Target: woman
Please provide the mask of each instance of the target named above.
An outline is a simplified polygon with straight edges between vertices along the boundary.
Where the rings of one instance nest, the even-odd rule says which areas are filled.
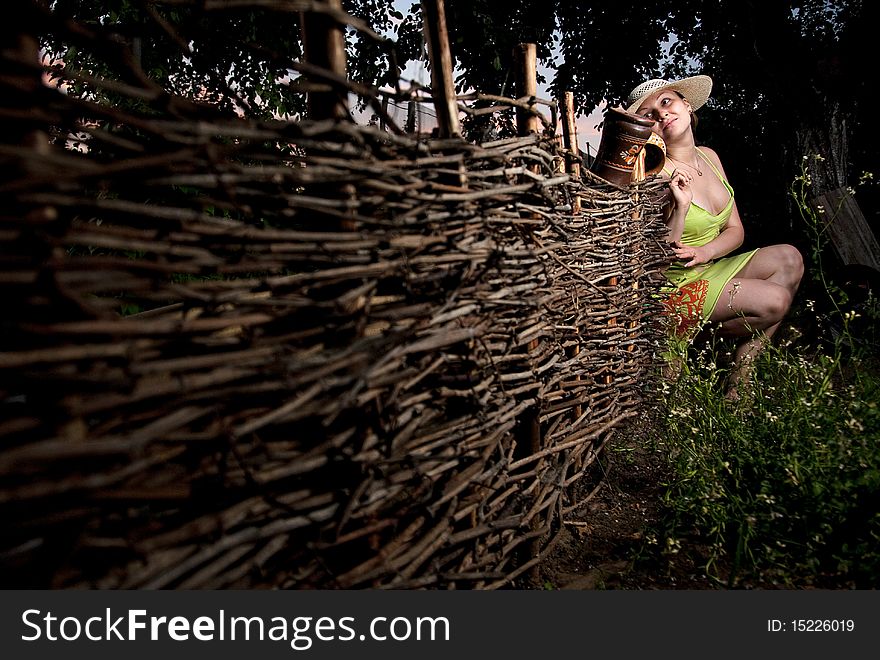
[[[728,256],[743,244],[744,232],[733,194],[718,155],[710,147],[696,147],[694,132],[696,117],[693,113],[708,100],[712,85],[710,76],[699,75],[673,81],[654,79],[637,86],[629,95],[627,111],[656,121],[653,130],[665,140],[667,151],[664,171],[668,178],[673,200],[667,209],[668,238],[679,261],[669,267],[665,275],[676,288],[667,304],[678,316],[678,335],[688,336],[705,321],[720,326],[720,334],[738,339],[726,396],[736,400],[749,375],[750,365],[779,326],[790,306],[803,274],[803,262],[799,251],[791,245],[775,245],[733,256]]]

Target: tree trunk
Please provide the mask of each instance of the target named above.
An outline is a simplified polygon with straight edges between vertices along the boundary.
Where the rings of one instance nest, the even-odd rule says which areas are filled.
[[[818,117],[805,118],[797,123],[795,130],[795,156],[806,157],[805,163],[807,172],[810,176],[814,195],[821,195],[829,191],[848,186],[849,153],[848,118],[846,112],[837,101],[826,99],[822,106],[825,112]]]

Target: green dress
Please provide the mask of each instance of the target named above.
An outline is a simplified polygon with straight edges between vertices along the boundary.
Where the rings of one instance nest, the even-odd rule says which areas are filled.
[[[711,315],[724,288],[749,261],[758,250],[753,250],[745,253],[721,258],[707,263],[689,267],[674,263],[665,272],[665,276],[674,287],[669,287],[664,302],[670,317],[673,334],[680,338],[690,337]],[[725,207],[715,215],[692,202],[685,218],[681,243],[688,246],[703,246],[718,236],[733,212],[734,191],[711,161],[701,150],[697,148],[697,153],[707,162],[729,193],[730,197]]]

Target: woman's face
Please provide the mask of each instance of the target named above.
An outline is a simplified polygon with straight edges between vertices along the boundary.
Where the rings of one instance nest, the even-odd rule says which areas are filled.
[[[672,90],[661,90],[647,98],[636,111],[638,115],[655,120],[653,130],[666,140],[682,134],[691,129],[691,106],[688,101]]]

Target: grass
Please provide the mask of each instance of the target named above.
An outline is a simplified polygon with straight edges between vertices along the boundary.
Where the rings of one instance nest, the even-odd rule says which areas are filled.
[[[672,475],[665,497],[668,515],[661,532],[663,552],[674,552],[684,544],[698,542],[706,549],[706,574],[729,587],[744,583],[790,586],[842,586],[875,587],[880,581],[880,409],[877,404],[880,378],[864,361],[841,360],[839,355],[804,356],[794,345],[765,350],[756,369],[756,397],[746,405],[730,405],[724,398],[720,381],[723,370],[710,360],[708,350],[692,360],[666,396],[667,418],[664,436]]]

